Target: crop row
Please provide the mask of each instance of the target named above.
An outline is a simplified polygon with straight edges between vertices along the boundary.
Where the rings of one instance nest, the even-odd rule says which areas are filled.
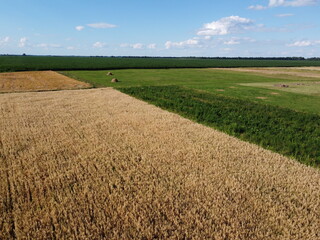
[[[271,150],[295,158],[299,161],[308,165],[320,167],[320,116],[313,114],[299,112],[288,109],[258,103],[190,89],[174,86],[163,86],[161,87],[152,86],[148,87],[142,87],[122,88],[118,90],[156,105],[167,110],[175,112],[183,116],[198,122],[215,128],[246,141],[254,143]]]
[[[284,67],[307,66],[320,66],[320,61],[309,59],[245,59],[232,59],[224,58],[220,59],[204,58],[154,58],[132,57],[78,57],[56,56],[0,56],[0,72],[17,71],[50,70],[92,70],[113,69],[144,68],[196,68],[223,67]]]

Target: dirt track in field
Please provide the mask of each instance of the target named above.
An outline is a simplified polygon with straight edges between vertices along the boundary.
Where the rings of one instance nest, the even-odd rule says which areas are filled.
[[[17,92],[38,91],[55,90],[70,89],[74,89],[87,88],[91,86],[86,83],[75,80],[60,74],[56,72],[50,71],[33,71],[31,72],[20,72],[0,73],[0,92]]]
[[[220,69],[232,71],[243,72],[259,74],[266,75],[284,75],[300,77],[316,78],[320,78],[320,67],[283,67],[269,68],[262,67],[260,68],[212,68],[218,70]]]
[[[37,93],[3,94],[0,98],[0,239],[70,239],[74,238],[81,239],[189,239],[320,239],[320,171],[300,164],[294,161],[251,144],[245,143],[219,132],[164,111],[111,89],[92,89],[86,90]]]

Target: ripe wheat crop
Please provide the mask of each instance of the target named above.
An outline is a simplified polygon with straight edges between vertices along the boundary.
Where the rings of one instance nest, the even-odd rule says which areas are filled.
[[[0,73],[0,92],[15,92],[36,91],[55,90],[68,89],[72,89],[87,88],[91,86],[86,83],[78,81],[60,74],[56,72],[50,71],[38,71],[33,72],[27,72],[5,73]]]
[[[0,100],[0,239],[212,239],[320,239],[319,231],[320,221],[320,170],[302,165],[295,161],[201,125],[138,100],[112,89],[90,89],[76,91],[42,92],[2,94]]]

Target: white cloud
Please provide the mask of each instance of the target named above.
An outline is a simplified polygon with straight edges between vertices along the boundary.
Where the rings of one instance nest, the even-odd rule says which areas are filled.
[[[74,50],[77,49],[73,46],[69,46],[65,49],[70,50]]]
[[[260,5],[251,5],[253,6],[249,6],[248,9],[255,10],[263,10],[267,8],[267,7]]]
[[[245,37],[243,38],[239,38],[239,40],[243,40],[241,41],[251,43],[256,43],[257,41],[258,40],[249,37]]]
[[[228,17],[222,18],[220,20],[209,23],[204,24],[203,28],[197,32],[197,35],[211,36],[220,35],[226,35],[228,34],[240,32],[246,30],[253,29],[254,25],[253,21],[249,19],[240,17],[238,16],[232,16]]]
[[[151,49],[156,49],[156,44],[153,43],[146,46],[148,47],[146,48]]]
[[[176,41],[168,41],[164,44],[166,49],[177,48],[204,48],[202,49],[210,48],[214,48],[219,45],[236,45],[244,43],[250,43],[257,42],[253,39],[244,37],[234,37],[227,39],[221,38],[217,39],[212,36],[222,36],[230,34],[239,33],[245,31],[262,29],[264,25],[259,25],[255,24],[252,20],[246,18],[242,18],[238,16],[231,16],[229,17],[221,18],[220,20],[205,24],[203,28],[197,32],[197,36],[187,40],[175,42]]]
[[[287,17],[294,16],[294,14],[288,13],[284,14],[279,14],[275,16],[282,18],[283,17]]]
[[[123,43],[119,45],[121,46],[119,47],[126,48],[141,49],[142,49],[146,46],[144,44],[140,43],[129,44],[127,43]],[[146,47],[150,48],[151,45],[154,45],[152,44],[150,44]]]
[[[284,0],[269,0],[269,7],[289,6],[293,7],[297,7],[313,5],[317,3],[319,1],[317,0],[294,0],[290,1]]]
[[[117,27],[117,26],[112,24],[106,23],[100,22],[102,23],[96,23],[88,24],[86,25],[92,28],[102,29],[113,28]]]
[[[26,46],[28,39],[25,37],[24,37],[20,39],[19,42],[18,47],[22,48]]]
[[[240,42],[235,40],[236,39],[232,39],[228,41],[225,41],[224,44],[227,45],[235,45],[240,44]]]
[[[316,41],[305,40],[301,41],[297,41],[291,44],[288,44],[289,47],[305,47],[317,45],[320,45],[320,40]]]
[[[77,26],[74,28],[78,31],[81,31],[86,27],[82,26]]]
[[[235,45],[249,43],[253,43],[258,42],[255,39],[247,37],[234,37],[230,39],[224,39],[222,38],[218,40],[219,45],[220,44],[223,43],[225,45]]]
[[[48,49],[51,48],[61,48],[62,46],[58,44],[50,44],[46,43],[43,43],[36,45],[36,47]]]
[[[318,3],[320,1],[318,0],[290,0],[292,1],[284,0],[269,0],[269,2],[268,6],[256,5],[250,6],[247,8],[254,10],[261,10],[269,8],[278,7],[300,7],[314,5]]]
[[[100,41],[96,42],[93,44],[94,49],[95,48],[102,48],[106,46],[106,43],[102,42],[98,42]]]
[[[10,37],[6,36],[8,37],[4,37],[3,39],[0,39],[0,46],[3,45],[7,45],[5,44],[9,43],[10,39]]]
[[[190,39],[188,40],[179,42],[175,42],[167,41],[165,44],[166,49],[169,49],[175,47],[179,48],[194,47],[199,46],[199,40],[197,39]]]
[[[131,47],[135,49],[141,49],[145,46],[144,45],[140,43],[135,43],[137,44],[132,44]]]
[[[293,43],[288,45],[289,46],[293,47],[294,46],[302,47],[307,46],[308,46],[312,45],[311,41],[297,41]]]

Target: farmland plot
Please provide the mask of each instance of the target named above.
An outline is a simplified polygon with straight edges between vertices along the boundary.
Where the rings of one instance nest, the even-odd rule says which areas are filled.
[[[164,111],[111,89],[90,89],[90,90],[39,93],[3,94],[0,98],[0,239],[151,239],[320,239],[319,231],[320,219],[320,171],[303,165],[292,160],[185,119],[175,114]]]
[[[296,111],[320,114],[320,96],[316,94],[319,89],[320,84],[313,84],[320,81],[320,71],[315,70],[319,68],[314,67],[312,68],[272,68],[272,71],[268,68],[254,68],[262,72],[251,72],[253,69],[198,69],[138,69],[95,71],[75,71],[63,72],[68,76],[73,78],[91,83],[94,87],[114,87],[119,88],[150,86],[181,86],[198,90],[204,90],[211,93],[223,95],[251,101],[257,101],[272,105],[291,109]],[[300,74],[316,74],[319,78],[300,76]],[[110,81],[115,76],[120,81],[115,84]],[[105,76],[110,71],[115,75],[113,76]],[[290,86],[289,88],[279,87],[284,84]],[[289,74],[279,73],[279,71],[284,71]],[[239,70],[245,70],[250,72],[243,72]],[[268,74],[269,71],[275,74]],[[298,86],[297,83],[303,83]]]
[[[271,68],[228,68],[223,70],[241,72],[254,73],[260,75],[258,74],[265,76],[265,75],[269,75],[282,78],[288,77],[290,78],[294,77],[307,78],[320,78],[320,67],[294,67],[284,68],[286,67],[280,68],[275,67]]]
[[[15,92],[36,91],[53,90],[70,89],[74,89],[87,88],[91,86],[89,84],[72,79],[53,71],[36,71],[34,72],[26,72],[4,73],[0,73],[0,92]]]

